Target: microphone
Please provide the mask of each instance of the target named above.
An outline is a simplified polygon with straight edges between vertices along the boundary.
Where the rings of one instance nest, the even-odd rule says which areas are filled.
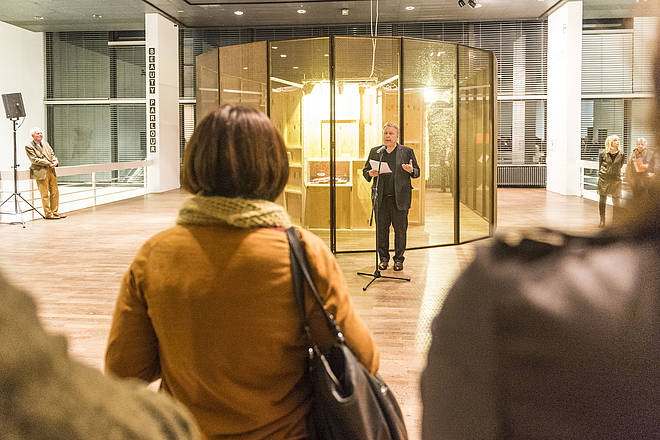
[[[386,145],[382,145],[381,147],[377,149],[376,153],[379,154],[381,154],[387,147]]]

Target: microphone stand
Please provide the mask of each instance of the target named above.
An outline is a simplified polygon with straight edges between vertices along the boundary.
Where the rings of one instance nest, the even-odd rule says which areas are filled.
[[[10,118],[13,123],[14,158],[13,172],[14,182],[14,193],[1,203],[0,204],[0,208],[13,198],[14,200],[14,212],[0,212],[0,214],[9,215],[20,215],[20,222],[10,222],[10,224],[22,224],[22,227],[25,228],[25,222],[23,219],[23,213],[33,210],[39,214],[43,218],[45,218],[39,211],[18,192],[18,173],[17,152],[17,134],[16,123],[19,118]],[[29,205],[30,209],[23,211],[20,206],[19,199]]]
[[[373,185],[372,200],[372,208],[370,220],[370,226],[372,225],[372,221],[375,217],[376,228],[376,232],[375,236],[376,240],[375,263],[375,269],[373,273],[357,272],[358,275],[363,275],[372,277],[368,284],[361,290],[365,291],[377,279],[381,278],[408,281],[412,280],[410,278],[391,276],[382,275],[379,269],[379,257],[378,253],[379,235],[379,222],[378,217],[379,209],[378,192],[380,181],[380,172],[382,159],[386,146],[384,146],[379,154],[378,165],[378,173],[374,178],[375,180]],[[391,170],[392,174],[392,178],[394,178],[394,170]],[[389,248],[389,243],[387,245]]]

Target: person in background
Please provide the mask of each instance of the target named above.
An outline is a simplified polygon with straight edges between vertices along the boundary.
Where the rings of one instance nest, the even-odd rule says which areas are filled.
[[[621,191],[622,183],[621,170],[624,163],[623,153],[620,148],[620,141],[618,135],[609,135],[605,142],[605,147],[599,154],[598,188],[599,202],[600,227],[604,227],[606,222],[606,203],[608,195],[612,197],[613,205],[613,218],[615,221],[619,220],[621,206]]]
[[[655,152],[648,149],[646,138],[641,137],[637,139],[636,147],[631,154],[626,169],[626,177],[628,178],[632,191],[634,201],[638,201],[643,202],[648,196],[648,189],[655,175]]]
[[[660,186],[655,175],[650,183],[647,202],[634,218],[591,237],[577,237],[555,231],[541,230],[533,237],[515,241],[501,238],[489,247],[480,249],[475,259],[452,287],[432,325],[432,340],[421,382],[423,408],[422,439],[568,439],[660,439],[660,234]],[[656,88],[656,127],[660,127],[660,53],[656,58],[654,77]],[[615,153],[609,144],[606,154]]]
[[[122,377],[134,377],[149,383],[161,378],[161,387],[190,408],[206,438],[254,440],[303,439],[307,436],[306,421],[310,408],[310,388],[305,376],[306,348],[302,322],[293,291],[288,240],[284,229],[291,226],[286,210],[274,202],[283,191],[288,179],[289,167],[284,141],[266,115],[253,108],[223,105],[207,116],[198,124],[185,150],[183,187],[195,195],[182,206],[175,226],[154,236],[142,246],[123,279],[112,322],[105,360],[107,371]],[[299,230],[319,292],[324,299],[326,309],[334,315],[348,343],[368,370],[374,373],[378,368],[378,354],[369,331],[355,313],[344,277],[333,255],[319,237],[305,230]],[[326,350],[333,342],[320,308],[312,301],[308,301],[306,313],[316,341]]]
[[[33,139],[25,148],[27,155],[31,162],[30,171],[30,177],[36,180],[41,197],[45,219],[61,219],[66,218],[66,215],[58,213],[59,203],[59,195],[57,179],[55,169],[58,165],[58,160],[51,146],[43,138],[43,129],[35,127],[30,130],[30,134]]]
[[[376,175],[378,201],[377,224],[379,270],[387,269],[390,257],[389,246],[390,226],[394,227],[395,243],[394,270],[399,271],[403,269],[404,253],[406,248],[408,219],[408,213],[411,205],[412,191],[411,178],[417,178],[421,175],[413,149],[398,143],[399,131],[397,124],[389,122],[384,125],[383,134],[383,145],[371,149],[363,170],[363,175],[369,183]],[[391,173],[379,173],[378,169],[374,169],[371,161],[378,162],[382,157],[382,163],[387,163]],[[372,192],[375,187],[372,184]]]
[[[106,440],[129,439],[155,440],[168,439],[174,440],[199,439],[200,435],[192,417],[185,408],[166,395],[160,395],[135,382],[121,381],[105,376],[99,371],[74,360],[67,354],[67,343],[65,337],[47,334],[39,322],[34,301],[25,292],[14,286],[0,273],[0,385],[0,439],[44,440],[84,440],[91,439]]]

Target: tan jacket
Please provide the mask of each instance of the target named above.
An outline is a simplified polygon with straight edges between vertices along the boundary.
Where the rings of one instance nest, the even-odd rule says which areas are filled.
[[[306,353],[301,320],[292,289],[288,243],[284,231],[276,228],[242,229],[226,226],[176,226],[153,237],[144,244],[123,279],[112,323],[106,357],[106,369],[122,377],[136,377],[150,382],[162,377],[161,386],[189,408],[209,439],[300,439],[306,436],[304,421],[309,409],[309,388],[303,380]],[[334,257],[318,237],[307,231],[301,232],[315,280],[328,309],[335,314],[348,342],[362,362],[374,373],[378,367],[378,355],[371,336],[353,309],[344,277]],[[307,302],[307,312],[316,335],[327,347],[328,334],[317,305]]]
[[[50,167],[50,163],[54,161],[58,161],[52,148],[45,140],[42,141],[43,149],[34,140],[24,147],[31,162],[30,171],[30,178],[37,180],[41,180],[46,179],[46,175],[47,171]],[[55,172],[54,167],[52,172]]]

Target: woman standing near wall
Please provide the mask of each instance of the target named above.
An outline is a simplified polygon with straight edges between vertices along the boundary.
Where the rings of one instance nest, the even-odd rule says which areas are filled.
[[[600,227],[605,227],[606,207],[607,196],[611,195],[614,205],[614,219],[618,220],[620,206],[622,181],[621,176],[621,170],[624,163],[623,153],[620,149],[620,138],[616,135],[609,135],[605,142],[605,148],[599,153],[598,191],[600,198],[599,203]]]

